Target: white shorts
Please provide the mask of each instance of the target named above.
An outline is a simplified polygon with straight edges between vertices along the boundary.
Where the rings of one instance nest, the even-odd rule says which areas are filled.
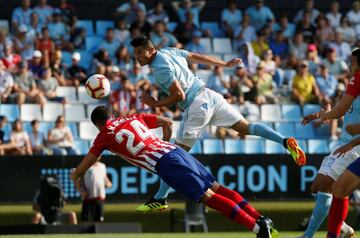
[[[326,175],[330,177],[335,181],[337,180],[340,175],[344,172],[347,167],[359,157],[360,157],[360,145],[359,145],[355,147],[350,151],[349,151],[342,157],[338,157],[332,154],[334,153],[337,148],[341,147],[339,146],[335,147],[333,151],[329,155],[324,158],[320,168],[318,172],[320,174]]]
[[[184,145],[191,147],[206,129],[206,127],[210,125],[226,127],[230,127],[239,121],[243,119],[243,117],[239,112],[235,111],[233,107],[224,99],[222,95],[215,92],[207,88],[203,88],[197,95],[194,100],[191,104],[185,111],[184,116],[182,120],[176,137],[176,141]]]

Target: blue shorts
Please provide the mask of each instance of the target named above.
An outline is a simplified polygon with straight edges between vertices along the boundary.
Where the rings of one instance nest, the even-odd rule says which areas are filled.
[[[348,170],[351,171],[351,172],[359,177],[360,177],[360,157],[358,158],[347,167]]]
[[[199,161],[190,154],[181,148],[177,148],[164,155],[156,164],[155,169],[160,178],[170,186],[187,197],[193,200],[198,202],[207,190],[212,186],[216,179],[206,169]]]

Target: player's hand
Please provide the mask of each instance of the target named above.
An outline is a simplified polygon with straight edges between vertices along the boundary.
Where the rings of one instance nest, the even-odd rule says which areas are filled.
[[[360,130],[360,124],[354,124],[346,126],[346,130],[349,134],[354,135],[359,134]]]
[[[320,118],[320,113],[318,112],[310,114],[309,114],[304,117],[301,123],[304,126],[311,122],[312,121]]]
[[[339,158],[343,156],[349,151],[353,149],[353,145],[350,143],[347,144],[342,146],[336,150],[335,151],[333,154]]]
[[[146,93],[143,93],[142,96],[139,97],[140,101],[146,104],[150,107],[152,108],[156,108],[157,100],[153,97],[150,95]]]
[[[225,66],[228,67],[232,67],[237,66],[241,64],[242,64],[242,60],[239,58],[235,58],[229,61],[227,61]]]
[[[70,179],[74,182],[76,183],[79,179],[77,172],[75,168],[73,168],[70,173]]]

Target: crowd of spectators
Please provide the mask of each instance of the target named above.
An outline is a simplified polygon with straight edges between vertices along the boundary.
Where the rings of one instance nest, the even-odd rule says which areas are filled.
[[[98,51],[94,52],[90,68],[86,69],[80,65],[81,55],[76,50],[85,50],[86,29],[77,26],[78,19],[74,8],[65,0],[61,0],[58,6],[50,6],[46,0],[22,0],[22,4],[12,11],[10,29],[0,28],[0,102],[21,104],[26,103],[36,103],[41,106],[50,101],[66,104],[68,99],[57,95],[57,86],[71,86],[78,87],[84,84],[88,76],[94,73],[104,74],[111,80],[112,93],[107,100],[114,112],[123,115],[139,112],[149,112],[153,110],[137,100],[143,91],[148,91],[155,97],[161,98],[165,95],[153,84],[151,69],[147,67],[141,67],[134,59],[130,40],[142,33],[149,34],[156,47],[176,47],[200,53],[211,54],[201,42],[201,38],[215,36],[213,31],[201,28],[200,12],[206,11],[206,1],[194,1],[188,0],[174,1],[169,5],[176,14],[177,25],[173,31],[169,30],[169,16],[162,1],[153,1],[153,7],[148,10],[144,4],[137,0],[130,0],[116,8],[113,19],[115,27],[106,30]],[[313,0],[304,0],[304,7],[291,19],[288,15],[276,16],[263,0],[255,0],[253,4],[246,9],[239,9],[236,0],[227,0],[227,6],[220,14],[219,25],[224,35],[232,40],[233,53],[242,59],[243,63],[233,70],[201,65],[189,65],[195,73],[204,70],[212,71],[206,80],[208,87],[223,94],[231,103],[243,105],[249,102],[260,105],[270,103],[289,102],[301,104],[312,103],[336,103],[349,81],[351,73],[347,63],[353,47],[360,46],[360,1],[355,0],[350,11],[344,13],[338,1],[329,2],[328,13],[317,10]],[[20,120],[14,122],[11,140],[17,147],[11,153],[50,153],[42,148],[44,139],[49,144],[47,148],[55,154],[73,154],[71,132],[62,128],[63,118],[58,118],[55,128],[46,135],[41,135],[36,131],[38,121],[32,122],[33,134],[27,135],[22,129]],[[154,109],[158,113],[179,120],[182,115],[177,106]],[[71,65],[66,65],[62,59],[63,52],[71,52]],[[334,127],[332,136],[336,137]]]

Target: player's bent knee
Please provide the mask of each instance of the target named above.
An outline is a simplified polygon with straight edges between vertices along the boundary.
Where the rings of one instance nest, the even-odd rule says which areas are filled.
[[[242,134],[247,135],[249,134],[249,122],[244,118],[242,119],[234,124],[234,125],[231,126],[232,129]]]
[[[209,188],[203,195],[200,199],[201,202],[205,203],[216,193],[211,189]]]
[[[211,190],[215,192],[216,194],[216,191],[220,188],[221,184],[215,181],[212,185]]]

